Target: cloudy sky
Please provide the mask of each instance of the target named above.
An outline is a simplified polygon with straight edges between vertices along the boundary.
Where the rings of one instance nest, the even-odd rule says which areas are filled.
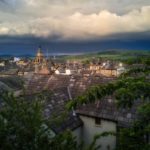
[[[99,49],[124,48],[135,49],[139,47],[139,49],[150,49],[150,0],[0,0],[0,51],[10,49],[11,45],[13,45],[13,49],[17,49],[19,44],[19,50],[22,47],[33,47],[39,44],[45,45],[49,48],[57,49],[62,48],[63,50],[74,49],[97,50]]]

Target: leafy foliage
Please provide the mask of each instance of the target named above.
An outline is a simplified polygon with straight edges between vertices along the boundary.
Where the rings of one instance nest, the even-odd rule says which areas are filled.
[[[131,70],[122,76],[116,81],[102,86],[102,85],[92,87],[84,93],[84,95],[77,97],[74,101],[70,102],[69,107],[67,108],[71,109],[72,107],[76,108],[80,105],[100,100],[106,96],[110,95],[115,97],[114,98],[116,99],[116,103],[118,107],[120,107],[127,108],[125,107],[131,108],[136,100],[141,100],[141,106],[139,106],[138,111],[139,119],[133,123],[133,125],[129,128],[124,128],[119,130],[117,137],[118,135],[118,143],[117,150],[149,150],[150,148],[149,138],[150,134],[150,84],[148,74],[149,76],[149,67],[146,67],[142,69],[137,69]],[[138,75],[142,73],[142,76]]]
[[[146,65],[145,66],[137,67],[133,67],[126,72],[122,74],[121,73],[121,78],[127,77],[130,76],[138,76],[136,75],[140,76],[139,75],[143,76],[141,75],[145,76],[143,75],[149,75],[150,73],[150,67]]]
[[[7,149],[19,149],[25,150],[28,149],[35,149],[45,146],[43,142],[45,141],[48,141],[49,137],[47,134],[49,132],[45,131],[44,126],[48,126],[46,122],[43,118],[42,116],[41,107],[40,103],[36,101],[32,103],[27,102],[22,99],[17,100],[12,94],[6,94],[2,97],[3,99],[3,106],[0,111],[0,141],[1,141],[0,145],[0,149],[4,150]],[[44,141],[42,142],[43,143],[38,142],[39,141]]]
[[[96,101],[96,100],[100,100],[106,96],[110,95],[114,95],[117,103],[118,107],[131,107],[136,99],[141,99],[145,100],[150,97],[150,85],[149,81],[145,78],[136,78],[130,77],[128,78],[124,78],[112,83],[108,83],[107,85],[103,85],[95,86],[92,87],[88,90],[81,96],[78,97],[72,101],[71,101],[67,104],[67,108],[70,109],[73,107],[75,108],[80,105]]]
[[[150,112],[150,102],[147,102],[140,107],[138,111],[139,113],[140,119],[135,122],[131,128],[129,128],[121,129],[118,136],[119,136],[119,142],[118,140],[119,145],[118,146],[118,150],[149,150],[150,148],[149,138],[150,130],[150,118],[149,120]]]
[[[96,150],[101,146],[97,145],[96,146],[96,141],[100,138],[109,135],[113,135],[113,133],[103,133],[94,137],[93,141],[90,145],[86,146],[85,146],[83,142],[79,143],[77,143],[77,141],[76,137],[72,135],[71,131],[67,130],[63,132],[56,135],[55,134],[51,129],[51,124],[53,120],[48,120],[44,118],[43,113],[43,101],[40,101],[40,99],[28,101],[21,97],[16,98],[13,94],[9,93],[3,93],[5,94],[1,95],[2,106],[0,109],[0,149],[3,150],[58,150]],[[41,99],[46,98],[41,95]],[[51,96],[48,94],[44,95],[47,96]],[[43,91],[44,93],[47,91]]]

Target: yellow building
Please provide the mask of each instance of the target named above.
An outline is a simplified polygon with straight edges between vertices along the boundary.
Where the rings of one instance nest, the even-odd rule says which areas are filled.
[[[28,62],[23,61],[25,60],[19,60],[21,61],[17,61],[16,64],[19,66],[27,66],[28,64]]]

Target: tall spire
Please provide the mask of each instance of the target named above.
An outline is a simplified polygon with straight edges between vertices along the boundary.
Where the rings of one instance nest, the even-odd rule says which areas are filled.
[[[40,44],[38,48],[38,53],[41,53],[41,49],[42,49]]]

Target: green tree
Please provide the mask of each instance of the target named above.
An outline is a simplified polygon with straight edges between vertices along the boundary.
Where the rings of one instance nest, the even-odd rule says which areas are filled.
[[[149,140],[150,132],[150,102],[146,102],[146,103],[139,107],[138,111],[140,118],[135,122],[134,123],[132,127],[128,128],[121,129],[118,135],[119,136],[118,140],[118,150],[149,150],[150,148],[150,142],[149,144],[150,138]]]
[[[0,96],[1,100],[0,115],[0,149],[3,150],[58,150],[97,150],[100,146],[96,144],[97,139],[101,138],[101,137],[109,135],[113,135],[113,133],[106,132],[96,136],[91,144],[87,146],[85,146],[83,142],[79,143],[77,143],[77,141],[76,137],[72,135],[71,131],[67,130],[64,131],[59,134],[55,135],[53,131],[51,129],[51,124],[53,120],[48,120],[44,118],[43,114],[43,99],[45,99],[45,96],[49,96],[52,94],[46,94],[45,92],[47,91],[44,91],[44,97],[40,93],[40,97],[42,100],[36,99],[28,101],[23,98],[19,97],[15,98],[13,94],[9,93],[4,93],[4,94]]]
[[[117,80],[111,83],[106,84],[104,85],[94,86],[87,90],[83,95],[78,97],[72,101],[67,104],[67,108],[70,109],[73,107],[75,108],[79,106],[80,105],[92,102],[103,99],[104,97],[109,95],[114,96],[116,103],[116,104],[119,108],[121,107],[130,109],[137,100],[141,100],[141,104],[142,105],[137,108],[139,118],[135,121],[131,127],[129,128],[120,129],[118,136],[118,143],[117,150],[149,150],[150,148],[150,138],[149,140],[150,134],[150,100],[150,84],[148,75],[149,75],[149,68],[146,68],[142,69],[130,70],[126,75],[121,77]],[[138,75],[142,73],[144,74],[144,76]]]
[[[105,96],[112,95],[115,97],[116,103],[118,106],[119,107],[132,107],[134,101],[139,100],[137,99],[145,100],[150,98],[150,83],[148,79],[146,77],[142,78],[141,77],[139,78],[127,77],[129,78],[118,79],[117,81],[104,85],[94,86],[90,88],[81,96],[79,96],[72,101],[71,101],[65,106],[69,109],[75,108],[79,106],[80,105],[92,102],[103,99]]]

